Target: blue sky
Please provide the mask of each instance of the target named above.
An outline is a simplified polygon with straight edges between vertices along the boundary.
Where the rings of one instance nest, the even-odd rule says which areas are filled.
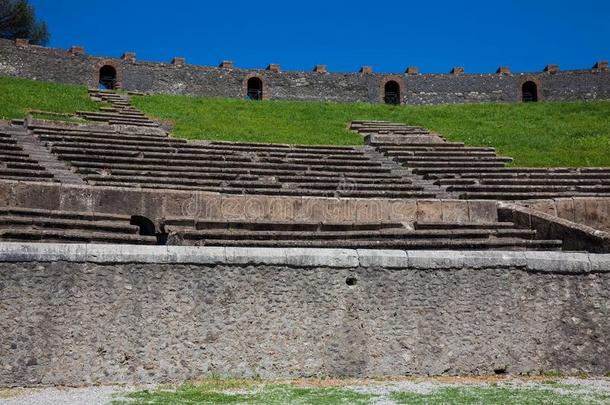
[[[321,0],[314,1],[238,0],[213,1],[175,0],[171,1],[143,0],[104,1],[98,0],[32,0],[38,15],[49,23],[53,47],[67,48],[73,45],[82,45],[90,55],[120,56],[124,51],[135,51],[139,60],[168,61],[175,56],[184,56],[189,64],[216,65],[223,59],[233,60],[238,67],[263,68],[270,63],[280,63],[283,70],[311,70],[315,64],[326,64],[330,71],[356,71],[361,65],[371,65],[376,72],[402,72],[408,66],[418,66],[422,72],[448,72],[452,66],[464,66],[467,72],[491,72],[501,65],[509,65],[513,71],[539,71],[548,63],[558,63],[562,69],[591,67],[596,60],[610,59],[610,1],[527,0],[481,1],[405,1],[361,0],[343,1]]]

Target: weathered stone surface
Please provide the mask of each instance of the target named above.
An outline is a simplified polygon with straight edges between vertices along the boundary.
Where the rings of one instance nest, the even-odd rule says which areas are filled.
[[[539,97],[545,100],[585,100],[610,98],[610,71],[602,69],[584,70],[561,70],[553,74],[542,72],[523,74],[410,74],[390,75],[373,73],[370,68],[364,73],[329,73],[263,70],[234,68],[232,63],[223,64],[223,68],[183,65],[178,68],[174,64],[136,61],[132,57],[127,60],[80,55],[76,58],[67,50],[15,45],[14,41],[0,40],[0,74],[58,82],[97,86],[99,68],[105,64],[111,64],[117,68],[121,88],[131,91],[174,94],[187,94],[203,96],[244,98],[246,89],[245,81],[254,74],[263,81],[264,99],[305,100],[328,100],[344,102],[383,102],[383,83],[390,78],[398,78],[401,83],[401,102],[409,104],[424,104],[482,102],[510,102],[521,101],[521,85],[524,80],[534,80],[540,84]]]
[[[499,266],[449,269],[438,266],[405,269],[376,267],[309,267],[214,264],[109,264],[62,262],[4,263],[0,263],[0,361],[0,385],[83,384],[166,381],[192,379],[213,373],[225,375],[271,377],[325,375],[375,376],[380,375],[493,374],[495,369],[506,369],[510,374],[548,370],[605,374],[610,364],[610,352],[607,332],[610,328],[610,272],[590,272],[550,273]],[[599,266],[609,269],[607,256]]]

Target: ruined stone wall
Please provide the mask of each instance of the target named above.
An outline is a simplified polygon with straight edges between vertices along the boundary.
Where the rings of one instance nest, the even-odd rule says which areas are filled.
[[[120,88],[127,90],[156,93],[239,98],[245,97],[247,78],[258,77],[263,81],[263,97],[267,99],[290,100],[325,100],[341,102],[382,102],[384,84],[389,80],[396,80],[401,86],[401,102],[408,104],[425,104],[487,102],[513,102],[521,100],[521,84],[526,80],[533,80],[538,84],[540,100],[579,100],[610,99],[610,71],[597,69],[573,71],[544,72],[528,74],[387,74],[365,73],[331,73],[262,70],[206,67],[192,65],[146,62],[140,62],[129,57],[122,59],[87,56],[78,52],[32,46],[18,46],[12,41],[0,40],[0,75],[91,86],[97,86],[99,68],[105,64],[111,64],[117,69]]]
[[[610,371],[610,346],[607,333],[610,328],[610,258],[606,255],[594,255],[538,252],[426,252],[283,249],[258,249],[100,246],[90,245],[1,245],[0,257],[0,386],[49,384],[70,385],[99,383],[152,382],[192,379],[215,373],[224,375],[273,377],[326,375],[355,376],[522,373],[554,370],[569,374],[584,372],[600,375]]]

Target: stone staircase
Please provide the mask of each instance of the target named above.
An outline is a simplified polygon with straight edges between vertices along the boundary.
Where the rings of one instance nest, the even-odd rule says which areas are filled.
[[[49,153],[39,149],[39,145],[34,142],[30,144],[27,131],[23,127],[0,121],[0,178],[10,180],[33,180],[41,182],[55,182],[68,179],[73,180],[69,173],[64,173],[65,163],[59,163],[54,155],[48,156]]]
[[[128,94],[105,90],[93,89],[89,89],[89,94],[92,100],[109,103],[111,107],[101,107],[99,112],[78,111],[77,115],[90,121],[106,123],[110,125],[128,127],[138,130],[143,133],[148,133],[167,136],[167,132],[163,131],[160,127],[158,123],[152,120],[139,110],[132,105]]]
[[[408,170],[411,178],[420,180],[413,180],[413,184],[422,185],[423,189],[445,198],[515,200],[584,196],[606,197],[610,196],[610,168],[528,168],[506,167],[513,159],[506,157],[498,156],[494,148],[484,147],[467,147],[462,143],[448,142],[439,136],[419,127],[411,127],[401,124],[373,121],[355,121],[350,128],[365,136],[365,142],[384,156],[393,160]]]

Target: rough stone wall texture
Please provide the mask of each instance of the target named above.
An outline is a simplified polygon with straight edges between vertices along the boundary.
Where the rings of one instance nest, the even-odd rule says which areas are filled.
[[[577,100],[610,99],[610,71],[579,70],[575,71],[543,72],[528,74],[428,74],[418,75],[396,74],[332,73],[231,69],[165,63],[143,62],[83,55],[75,55],[65,50],[44,48],[32,46],[19,47],[12,41],[0,40],[0,75],[23,77],[32,79],[97,86],[99,68],[105,63],[110,63],[117,68],[121,77],[121,88],[128,90],[158,93],[240,98],[245,96],[247,78],[258,77],[263,81],[263,97],[267,99],[300,100],[328,100],[342,102],[383,102],[382,83],[391,78],[401,83],[402,103],[413,104],[462,103],[469,102],[514,102],[520,100],[522,83],[528,79],[539,83],[539,98],[545,100]]]
[[[572,198],[563,198],[551,200],[536,200],[519,202],[519,204],[571,221],[586,225],[603,231],[610,232],[610,198],[584,197],[576,197]]]
[[[0,385],[47,384],[80,384],[182,380],[214,373],[238,376],[260,375],[266,377],[328,375],[373,376],[379,375],[492,373],[503,370],[512,373],[555,369],[567,373],[582,371],[600,374],[610,371],[610,357],[607,333],[610,328],[610,273],[546,274],[504,268],[392,270],[377,268],[297,268],[278,266],[107,264],[57,262],[53,263],[0,263]],[[358,278],[356,286],[347,286],[346,277]]]
[[[166,217],[185,216],[196,218],[262,221],[315,222],[351,223],[356,222],[386,223],[424,221],[440,221],[453,222],[457,221],[488,222],[497,220],[496,201],[478,201],[427,199],[429,200],[317,198],[228,195],[206,192],[195,192],[172,190],[155,190],[81,186],[77,185],[6,181],[0,181],[0,206],[13,206],[27,208],[136,215],[143,215],[153,220]]]

